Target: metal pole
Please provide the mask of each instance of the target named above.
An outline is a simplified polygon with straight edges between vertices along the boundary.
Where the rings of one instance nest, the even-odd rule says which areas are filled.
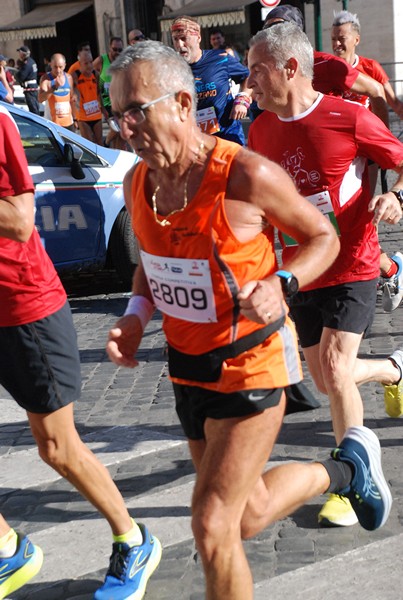
[[[348,0],[342,0],[342,2],[343,10],[349,11],[348,10]]]
[[[322,33],[321,10],[320,4],[320,0],[315,0],[314,7],[315,32],[315,46],[318,51],[323,51]]]

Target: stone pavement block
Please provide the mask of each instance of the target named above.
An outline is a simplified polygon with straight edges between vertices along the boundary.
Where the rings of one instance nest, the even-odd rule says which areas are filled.
[[[304,537],[301,538],[297,533],[295,536],[288,535],[286,538],[281,538],[275,542],[275,550],[279,552],[292,552],[290,553],[299,552],[314,552],[314,543],[311,539]]]
[[[338,600],[344,598],[348,600],[359,597],[368,600],[399,600],[403,599],[402,577],[399,562],[403,547],[403,534],[379,542],[375,542],[358,550],[353,550],[337,557],[304,567],[255,585],[255,600],[282,600],[287,597],[296,600]]]

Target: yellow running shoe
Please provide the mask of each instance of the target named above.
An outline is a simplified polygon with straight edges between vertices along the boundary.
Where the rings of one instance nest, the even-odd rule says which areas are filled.
[[[4,598],[13,592],[19,589],[31,579],[40,571],[43,561],[43,555],[42,551],[39,547],[32,544],[28,538],[18,534],[18,539],[16,552],[13,556],[6,558],[0,558],[0,599]]]
[[[391,417],[395,418],[400,417],[403,413],[403,382],[402,377],[401,378],[398,383],[393,385],[384,385],[384,401],[386,413]],[[403,374],[403,350],[395,350],[389,358],[400,371],[401,377]]]
[[[397,385],[389,385],[391,386],[384,385],[384,398],[385,410],[388,415],[393,418],[399,418],[403,413],[403,387],[401,382]]]
[[[330,527],[335,526],[350,526],[356,524],[358,521],[357,517],[347,497],[336,494],[330,493],[327,500],[318,515],[318,521],[321,525]]]

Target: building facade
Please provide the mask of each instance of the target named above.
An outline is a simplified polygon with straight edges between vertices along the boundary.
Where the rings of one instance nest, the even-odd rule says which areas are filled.
[[[40,71],[44,69],[44,59],[50,57],[53,53],[58,52],[65,54],[68,64],[76,60],[76,45],[82,41],[89,41],[95,58],[99,52],[104,52],[108,46],[108,40],[110,36],[126,36],[126,26],[124,16],[124,0],[77,0],[73,1],[55,0],[50,3],[43,0],[4,0],[0,6],[0,52],[8,57],[17,58],[17,48],[23,45],[28,45]]]

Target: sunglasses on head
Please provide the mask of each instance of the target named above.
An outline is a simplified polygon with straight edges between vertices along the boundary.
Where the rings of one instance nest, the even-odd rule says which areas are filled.
[[[270,28],[275,25],[281,24],[287,22],[283,19],[278,18],[278,19],[272,21],[268,18],[267,22],[263,24],[263,30],[269,29]]]

